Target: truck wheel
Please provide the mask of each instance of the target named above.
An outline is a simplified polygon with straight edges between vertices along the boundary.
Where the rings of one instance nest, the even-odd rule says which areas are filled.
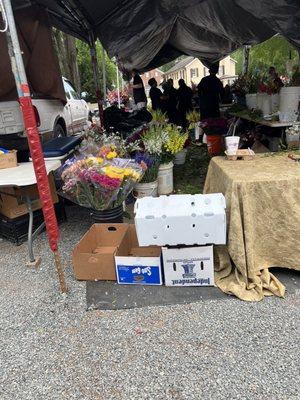
[[[59,123],[57,123],[54,128],[53,133],[54,138],[66,136],[66,133],[64,127]]]

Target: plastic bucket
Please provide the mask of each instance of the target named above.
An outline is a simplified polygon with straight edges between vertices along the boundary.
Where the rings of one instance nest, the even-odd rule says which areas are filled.
[[[222,153],[223,149],[223,137],[220,135],[206,135],[206,140],[208,151],[208,153],[212,156],[220,155]]]
[[[123,223],[123,205],[110,209],[106,210],[96,210],[90,209],[90,214],[92,218],[95,223]]]
[[[256,93],[254,94],[246,94],[246,104],[248,109],[253,110],[251,109],[256,109],[257,107],[257,95]]]
[[[183,150],[175,154],[174,164],[177,165],[183,165],[185,163],[186,159],[187,150],[185,149],[183,149]]]
[[[292,112],[298,112],[300,93],[300,86],[295,86],[293,87],[285,87],[281,88],[280,92],[279,101],[279,110],[281,113]]]
[[[155,182],[145,183],[137,183],[134,188],[134,196],[137,198],[141,198],[150,196],[155,197],[159,196],[158,195],[158,181],[153,181]]]
[[[166,195],[172,193],[174,188],[173,181],[173,163],[171,162],[167,164],[162,164],[159,166],[158,177],[158,194],[161,195]]]
[[[236,155],[238,149],[240,138],[239,136],[227,136],[225,139],[227,155]]]

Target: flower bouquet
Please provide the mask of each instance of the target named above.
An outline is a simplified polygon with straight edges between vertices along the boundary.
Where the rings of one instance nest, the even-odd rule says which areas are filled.
[[[84,158],[75,158],[66,162],[62,168],[61,177],[63,182],[62,193],[65,197],[79,205],[94,210],[105,210],[114,208],[120,206],[132,190],[134,186],[143,176],[143,171],[141,167],[131,159],[120,159],[116,158],[110,161],[101,157],[86,157]]]
[[[161,111],[162,110],[156,109],[158,110],[153,110],[151,111],[152,117],[152,123],[153,123],[157,125],[165,125],[166,123],[167,118],[166,114]]]

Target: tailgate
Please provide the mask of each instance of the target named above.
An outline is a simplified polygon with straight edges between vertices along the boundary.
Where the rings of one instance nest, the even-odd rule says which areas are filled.
[[[5,135],[23,132],[24,131],[24,127],[19,103],[16,101],[10,101],[8,102],[0,102],[0,135]]]

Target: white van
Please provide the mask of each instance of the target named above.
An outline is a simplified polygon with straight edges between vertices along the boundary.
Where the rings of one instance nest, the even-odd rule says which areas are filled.
[[[54,137],[70,135],[73,135],[86,129],[88,125],[89,109],[85,100],[81,99],[71,83],[66,78],[62,78],[66,95],[67,103],[64,105],[61,100],[48,98],[32,98],[42,142],[45,142]],[[0,146],[8,149],[27,150],[28,146],[20,107],[18,101],[9,101],[5,102],[0,102]]]

